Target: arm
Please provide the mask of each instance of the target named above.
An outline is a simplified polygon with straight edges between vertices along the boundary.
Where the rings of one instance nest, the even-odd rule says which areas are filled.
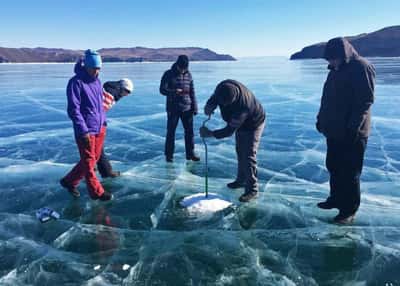
[[[368,115],[369,110],[374,101],[375,72],[372,66],[362,66],[357,72],[354,76],[353,85],[354,94],[355,98],[350,119],[347,128],[353,132],[358,132],[360,128],[365,121]]]
[[[81,100],[81,94],[79,86],[76,81],[70,80],[67,87],[67,94],[68,106],[67,108],[68,114],[73,123],[75,129],[79,137],[84,137],[88,133],[88,129],[85,121],[82,115],[80,110]]]
[[[198,109],[197,100],[196,100],[194,87],[193,80],[191,80],[190,87],[190,91],[191,105],[191,109],[195,115],[198,113]]]
[[[174,89],[170,89],[169,87],[169,83],[170,79],[169,73],[168,71],[163,74],[160,84],[160,88],[159,89],[161,94],[167,96],[174,96],[176,93]]]
[[[248,116],[248,112],[240,112],[242,113],[235,114],[228,123],[227,126],[221,129],[216,130],[212,131],[212,135],[216,138],[218,139],[228,137],[230,136],[244,123]]]
[[[204,108],[204,113],[207,115],[211,115],[218,105],[217,102],[216,94],[214,93],[208,100]]]

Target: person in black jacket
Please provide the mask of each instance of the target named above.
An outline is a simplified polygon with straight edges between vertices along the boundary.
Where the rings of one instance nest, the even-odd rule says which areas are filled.
[[[119,101],[122,98],[132,93],[134,87],[132,81],[125,78],[118,81],[109,81],[103,84],[103,107],[106,112],[113,107],[115,103]],[[99,159],[97,162],[97,168],[102,178],[114,178],[120,176],[120,171],[114,171],[104,151],[104,145]]]
[[[316,129],[327,138],[327,148],[326,165],[330,175],[330,195],[326,201],[318,203],[318,208],[329,209],[335,208],[339,209],[339,214],[334,218],[335,222],[344,224],[352,222],[360,204],[360,177],[363,165],[363,160],[371,125],[371,106],[374,101],[375,71],[372,65],[358,54],[352,45],[345,38],[335,38],[328,41],[325,48],[324,57],[329,63],[328,67],[330,71],[324,85],[320,108],[317,116]]]
[[[195,155],[194,150],[193,116],[198,114],[197,103],[195,95],[193,82],[191,74],[188,70],[189,60],[186,55],[180,55],[172,67],[163,74],[160,85],[160,93],[166,97],[167,123],[167,132],[165,146],[165,156],[167,162],[173,162],[173,157],[175,145],[175,132],[179,119],[181,119],[184,128],[186,160],[199,161],[199,157]]]
[[[237,175],[235,180],[227,185],[231,189],[245,187],[245,191],[239,199],[242,202],[247,202],[256,197],[258,193],[257,172],[257,165],[256,156],[262,133],[264,129],[266,115],[262,106],[249,89],[237,81],[228,79],[223,81],[218,84],[213,94],[207,102],[204,111],[206,115],[211,115],[218,105],[219,106],[223,120],[227,122],[226,127],[212,131],[205,127],[200,127],[200,133],[201,137],[214,137],[218,139],[230,136],[235,132],[236,146],[238,165]]]

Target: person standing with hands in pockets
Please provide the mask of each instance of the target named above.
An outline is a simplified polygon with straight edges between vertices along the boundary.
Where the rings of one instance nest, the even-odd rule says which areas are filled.
[[[194,146],[193,116],[197,115],[198,110],[193,81],[191,74],[188,69],[189,65],[189,58],[185,55],[180,55],[172,67],[163,74],[160,85],[160,93],[166,97],[167,121],[167,132],[165,144],[165,157],[167,162],[173,162],[173,158],[175,146],[175,135],[176,129],[179,119],[181,119],[184,129],[186,160],[199,161],[200,159],[194,152],[195,144]]]

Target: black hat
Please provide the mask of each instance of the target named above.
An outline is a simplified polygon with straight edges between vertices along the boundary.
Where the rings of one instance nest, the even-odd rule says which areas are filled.
[[[189,59],[187,55],[180,55],[177,60],[176,63],[179,68],[183,69],[187,69],[189,64]]]

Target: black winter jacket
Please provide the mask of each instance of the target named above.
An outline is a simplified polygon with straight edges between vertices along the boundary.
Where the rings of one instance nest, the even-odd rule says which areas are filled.
[[[166,97],[166,108],[167,112],[178,112],[191,111],[197,115],[198,109],[197,104],[192,77],[190,72],[188,71],[182,74],[177,70],[177,65],[175,62],[170,69],[163,74],[160,85],[160,93]],[[182,89],[184,94],[176,94],[176,89]]]
[[[328,59],[340,58],[344,61],[336,71],[332,66],[327,66],[330,70],[324,85],[320,109],[317,118],[317,128],[323,133],[326,138],[344,141],[355,135],[365,138],[369,136],[370,132],[371,118],[371,106],[374,101],[375,71],[372,65],[366,60],[359,56],[351,44],[345,38],[336,38],[329,41],[325,50],[325,58]]]

